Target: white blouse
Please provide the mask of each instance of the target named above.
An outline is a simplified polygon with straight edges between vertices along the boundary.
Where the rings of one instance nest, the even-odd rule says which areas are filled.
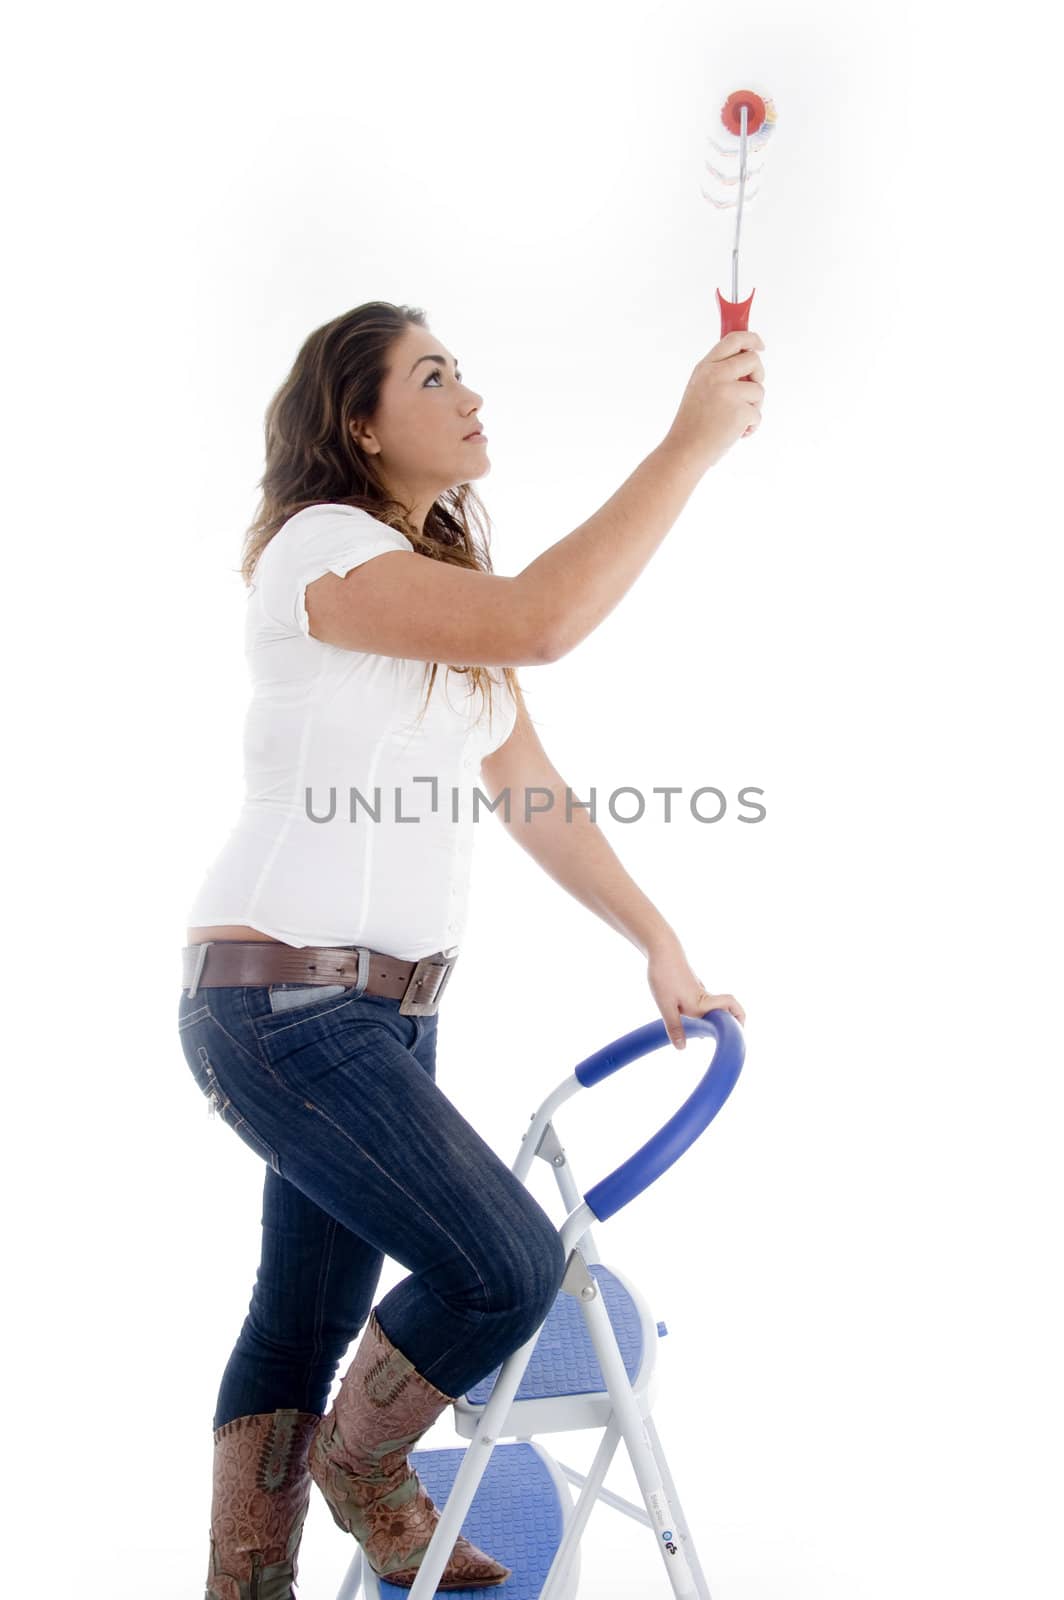
[[[234,827],[212,862],[185,920],[188,926],[244,924],[293,946],[359,944],[408,960],[459,945],[466,917],[473,830],[473,792],[483,757],[503,744],[516,722],[516,705],[499,667],[491,668],[494,708],[490,727],[480,691],[470,695],[470,677],[438,667],[427,711],[415,727],[431,668],[425,662],[338,648],[311,637],[305,605],[305,585],[328,570],[340,576],[382,552],[414,549],[409,539],[360,508],[318,503],[288,518],[261,553],[248,599],[244,648],[253,686],[244,729],[245,799]],[[476,827],[491,815],[481,799]]]

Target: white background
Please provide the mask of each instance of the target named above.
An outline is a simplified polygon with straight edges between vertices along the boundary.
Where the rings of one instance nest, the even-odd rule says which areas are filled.
[[[239,805],[244,677],[239,549],[262,469],[262,412],[309,330],[369,298],[420,305],[484,399],[495,570],[512,574],[591,515],[665,433],[693,365],[720,337],[714,289],[729,293],[732,225],[700,198],[705,137],[727,92],[750,81],[769,90],[779,115],[759,194],[744,218],[740,287],[767,347],[764,425],[705,477],[636,587],[576,652],[522,676],[543,743],[578,795],[600,794],[600,820],[626,866],[679,932],[696,973],[746,1006],[746,1065],[732,1098],[691,1153],[597,1235],[666,1323],[657,1418],[715,1600],[920,1600],[1061,1597],[1060,1169],[1058,672],[1059,259],[1051,249],[1060,161],[1046,43],[1022,8],[567,4],[476,4],[48,8],[9,26],[5,522],[9,791],[7,931],[7,1457],[22,1493],[8,1536],[8,1588],[133,1600],[199,1595],[206,1566],[212,1405],[255,1278],[262,1167],[204,1108],[175,1031],[185,907]],[[487,815],[477,831],[470,924],[440,1020],[440,1085],[509,1162],[533,1108],[581,1057],[657,1014],[638,951],[555,886]],[[558,1124],[582,1188],[599,1179],[680,1104],[709,1059],[665,1050],[564,1107]],[[649,1532],[601,1506],[585,1538],[582,1597],[667,1593]],[[614,822],[603,805],[612,788],[763,788],[764,823]],[[301,1559],[300,1600],[331,1597],[354,1549],[314,1493]],[[582,1467],[594,1441],[565,1435],[555,1452]],[[549,1171],[537,1162],[536,1196],[562,1222]],[[637,1494],[623,1448],[607,1482]],[[424,1443],[455,1443],[447,1413]]]

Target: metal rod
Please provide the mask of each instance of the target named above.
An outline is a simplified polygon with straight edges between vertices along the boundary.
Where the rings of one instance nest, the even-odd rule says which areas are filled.
[[[647,1527],[653,1527],[652,1521],[644,1510],[612,1491],[602,1487],[597,1490],[597,1498]],[[555,1458],[556,1463],[570,1481],[579,1486],[585,1485],[587,1477]]]
[[[740,175],[734,247],[732,254],[732,303],[738,303],[738,258],[741,222],[747,172],[747,136],[748,108],[744,103],[740,108]]]
[[[675,1522],[657,1459],[644,1426],[644,1419],[632,1388],[601,1293],[596,1293],[591,1299],[581,1301],[581,1308],[612,1404],[614,1417],[620,1429],[655,1535],[655,1543],[662,1557],[676,1600],[701,1600],[696,1579],[683,1548],[671,1538],[666,1545],[665,1534],[674,1532]],[[422,1596],[412,1596],[410,1600],[422,1600]]]
[[[354,1600],[358,1594],[362,1583],[363,1554],[361,1546],[357,1546],[355,1554],[349,1566],[336,1596],[336,1600]]]
[[[502,1364],[469,1445],[465,1451],[446,1501],[408,1593],[408,1600],[432,1600],[445,1567],[511,1409],[516,1394],[542,1329],[538,1327],[525,1343],[510,1354]],[[594,1216],[585,1201],[566,1219],[560,1231],[564,1256],[569,1261],[574,1239],[582,1237]],[[612,1328],[607,1316],[605,1333],[592,1338],[607,1384],[614,1366],[607,1371],[608,1354],[602,1356],[607,1341],[612,1341],[615,1363],[619,1365],[632,1407],[635,1403]],[[583,1087],[575,1077],[546,1101],[544,1106]],[[655,1479],[658,1471],[648,1445],[646,1451]],[[676,1589],[682,1600],[697,1600],[693,1585],[689,1596]],[[609,1388],[616,1408],[618,1402],[613,1393],[614,1384]],[[531,1159],[531,1150],[524,1161],[526,1168]]]
[[[604,1430],[588,1476],[583,1482],[583,1486],[540,1593],[540,1600],[554,1600],[554,1596],[561,1592],[567,1578],[589,1516],[598,1499],[610,1494],[603,1487],[604,1478],[621,1439],[621,1432],[616,1418],[612,1415]]]
[[[681,1506],[678,1495],[653,1418],[648,1412],[644,1420],[644,1425],[679,1527],[682,1531],[681,1543],[694,1574],[700,1600],[713,1600],[695,1546],[690,1526]]]

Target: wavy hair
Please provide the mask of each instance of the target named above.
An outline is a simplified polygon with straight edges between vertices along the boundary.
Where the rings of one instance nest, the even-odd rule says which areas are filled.
[[[459,485],[438,497],[426,515],[422,531],[412,523],[412,508],[390,494],[372,457],[363,452],[352,437],[350,423],[376,415],[391,348],[408,325],[427,326],[427,317],[420,308],[373,300],[344,313],[311,333],[300,349],[291,370],[270,401],[265,414],[265,470],[259,485],[262,492],[257,514],[244,536],[240,573],[249,585],[261,553],[285,522],[297,512],[317,503],[344,504],[364,510],[404,534],[418,553],[435,560],[490,573],[490,517],[472,484]],[[479,689],[491,716],[494,678],[487,667],[447,665],[447,671],[470,675],[470,696]],[[503,675],[518,705],[523,704],[523,693],[513,666],[503,666]],[[439,663],[425,662],[431,672],[419,722],[427,709]]]

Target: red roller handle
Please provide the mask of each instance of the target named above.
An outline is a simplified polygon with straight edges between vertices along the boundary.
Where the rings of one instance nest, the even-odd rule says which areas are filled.
[[[750,307],[756,290],[752,290],[750,296],[743,302],[732,302],[724,299],[717,289],[716,294],[720,310],[721,320],[721,337],[732,331],[748,331]],[[749,427],[742,436],[747,437],[753,430]],[[750,375],[740,381],[752,381]]]
[[[721,315],[721,337],[732,331],[749,331],[749,311],[756,290],[751,291],[750,295],[744,302],[732,302],[725,300],[717,289],[716,293]]]

